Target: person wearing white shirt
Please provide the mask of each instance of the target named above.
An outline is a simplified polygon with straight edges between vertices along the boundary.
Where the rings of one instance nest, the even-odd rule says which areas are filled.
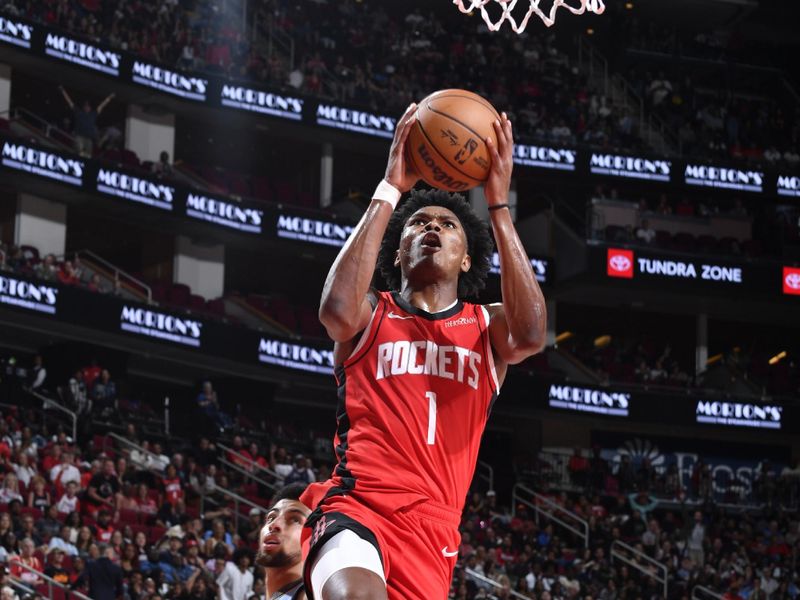
[[[53,536],[49,543],[47,552],[48,554],[55,549],[63,550],[68,556],[78,556],[79,554],[77,547],[68,541],[70,536],[70,527],[66,525],[61,528],[60,536]]]
[[[35,468],[31,466],[29,458],[27,454],[23,452],[19,452],[14,465],[14,471],[17,476],[19,481],[24,484],[27,488],[30,484],[31,480],[37,473]]]
[[[252,572],[249,568],[250,564],[250,557],[247,551],[240,550],[235,551],[233,556],[234,562],[227,562],[224,569],[217,579],[217,584],[219,587],[219,600],[247,600],[248,596],[252,590],[254,578]]]
[[[80,485],[81,478],[81,474],[79,470],[73,463],[73,454],[70,452],[64,452],[62,456],[62,462],[51,468],[50,473],[50,479],[54,484],[66,487],[69,482],[73,481]]]

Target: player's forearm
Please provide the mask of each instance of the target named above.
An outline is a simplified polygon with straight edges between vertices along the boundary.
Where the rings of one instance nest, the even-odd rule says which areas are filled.
[[[491,220],[500,260],[502,301],[509,332],[509,345],[520,353],[533,354],[541,350],[546,343],[546,305],[544,297],[536,279],[526,252],[512,222],[509,209],[491,211]]]
[[[376,264],[381,242],[392,213],[392,207],[385,201],[373,200],[333,264],[325,281],[321,299],[319,317],[333,339],[337,340],[348,333],[348,329],[354,327],[358,319],[363,302],[369,290]]]

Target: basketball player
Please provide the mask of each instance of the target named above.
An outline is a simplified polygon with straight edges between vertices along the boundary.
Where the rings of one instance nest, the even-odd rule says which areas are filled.
[[[501,263],[503,304],[483,306],[461,300],[477,294],[485,283],[492,246],[487,226],[473,213],[463,197],[437,190],[415,191],[398,207],[400,196],[414,186],[419,177],[404,160],[404,146],[417,109],[413,104],[398,122],[385,175],[369,207],[332,266],[322,292],[320,318],[335,343],[334,354],[339,395],[335,449],[339,461],[330,480],[311,485],[301,500],[314,509],[303,533],[310,543],[305,571],[307,595],[319,600],[369,599],[446,600],[460,542],[458,525],[478,455],[481,435],[509,364],[517,363],[543,349],[546,326],[545,302],[525,251],[514,228],[507,202],[512,170],[513,129],[505,114],[494,125],[498,143],[487,140],[493,164],[484,189]],[[377,264],[393,291],[386,294],[369,288]]]
[[[277,492],[273,499],[273,504],[267,513],[259,538],[259,545],[255,562],[266,569],[266,600],[306,600],[303,579],[303,564],[301,546],[301,533],[310,511],[299,499],[306,485],[297,483],[286,486]]]

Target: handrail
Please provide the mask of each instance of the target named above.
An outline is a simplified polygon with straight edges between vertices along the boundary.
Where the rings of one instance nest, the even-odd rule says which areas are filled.
[[[75,139],[73,135],[54,125],[44,118],[29,110],[23,107],[16,107],[8,113],[11,118],[29,127],[34,127],[39,129],[43,134],[46,137],[69,149],[73,148],[75,143]]]
[[[585,548],[589,548],[589,526],[587,521],[579,516],[575,513],[563,507],[544,496],[535,492],[522,484],[516,483],[512,491],[512,516],[516,516],[516,508],[518,504],[522,504],[533,510],[536,514],[537,521],[540,514],[545,517],[553,521],[582,539]],[[557,511],[563,516],[567,516],[577,523],[576,525],[569,523],[560,517],[556,515]],[[535,503],[525,498],[519,495],[520,491],[535,499]],[[541,504],[551,508],[552,511],[546,510]]]
[[[273,483],[269,482],[257,476],[240,465],[230,461],[223,457],[221,457],[217,460],[223,465],[229,469],[233,470],[250,479],[254,482],[275,491],[278,487]]]
[[[234,529],[238,530],[240,513],[238,505],[243,504],[252,508],[256,508],[266,515],[267,511],[265,507],[255,503],[233,492],[214,483],[212,490],[214,492],[218,492],[225,496],[234,502]],[[201,494],[201,513],[205,512],[206,493]]]
[[[79,592],[73,590],[67,586],[57,581],[51,577],[21,562],[15,558],[11,558],[10,563],[19,567],[26,571],[34,574],[39,578],[46,582],[48,586],[48,597],[53,598],[53,586],[63,589],[66,598],[74,597],[80,600],[92,600],[91,598]],[[22,583],[28,583],[18,578],[12,578],[16,581],[22,581]]]
[[[147,456],[155,461],[159,460],[159,456],[138,444],[135,443],[114,432],[109,432],[104,434],[124,446],[128,447],[124,449],[129,453],[132,452],[131,448]],[[152,467],[144,467],[151,471],[160,474],[159,470]]]
[[[124,277],[127,281],[132,282],[142,289],[147,299],[147,304],[152,304],[152,288],[142,281],[111,263],[90,250],[86,249],[82,249],[72,253],[77,257],[84,255],[88,256],[90,260],[98,263],[102,266],[112,271],[114,276],[115,282],[119,280],[120,276]]]
[[[503,586],[497,582],[469,568],[465,567],[464,572],[472,578],[482,582],[488,584],[497,589],[503,589]],[[514,590],[509,590],[512,597],[519,598],[523,600],[532,600],[532,597],[524,595]]]
[[[231,454],[235,454],[237,458],[239,458],[247,463],[255,469],[257,469],[276,479],[280,479],[278,473],[273,470],[263,466],[233,449],[220,442],[216,442],[215,445],[227,453]]]
[[[646,576],[650,576],[663,585],[663,597],[668,598],[668,570],[665,564],[650,557],[644,553],[621,541],[615,540],[611,545],[610,553],[612,560],[615,558],[636,569]],[[620,548],[649,564],[652,568],[647,568],[635,560],[619,551],[618,548]],[[656,568],[661,575],[656,575],[651,569]]]
[[[691,598],[693,600],[704,600],[710,597],[716,600],[723,600],[724,597],[713,590],[707,587],[699,585],[693,586]]]
[[[494,472],[493,467],[484,461],[478,461],[475,476],[485,481],[488,486],[488,490],[494,490]]]
[[[37,392],[29,388],[27,390],[28,393],[42,401],[42,406],[43,410],[54,409],[64,413],[69,416],[72,421],[72,437],[73,441],[77,441],[77,414],[60,404],[55,400]]]

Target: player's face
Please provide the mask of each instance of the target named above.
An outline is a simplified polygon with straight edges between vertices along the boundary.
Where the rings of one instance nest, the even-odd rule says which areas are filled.
[[[459,219],[453,212],[446,208],[438,206],[428,206],[418,210],[407,220],[402,233],[395,264],[399,266],[406,277],[420,268],[433,267],[431,272],[438,276],[457,276],[461,272],[468,271],[471,264],[467,249],[466,235]]]
[[[285,499],[278,502],[268,513],[260,533],[258,551],[256,557],[256,565],[273,568],[294,566],[302,559],[301,542],[301,535],[302,529],[310,512],[308,508],[299,501]]]

